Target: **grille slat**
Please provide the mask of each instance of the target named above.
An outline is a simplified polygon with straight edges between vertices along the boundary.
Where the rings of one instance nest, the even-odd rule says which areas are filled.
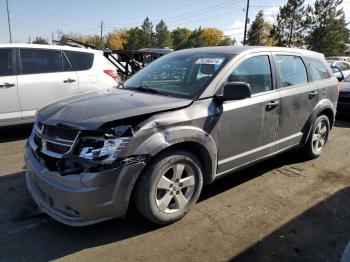
[[[65,154],[69,152],[70,148],[70,147],[65,146],[52,143],[48,142],[47,141],[46,146],[47,150],[49,150],[56,153],[61,154]]]
[[[38,147],[39,150],[43,153],[53,157],[60,158],[64,155],[68,153],[71,149],[80,131],[67,127],[61,126],[57,126],[45,125],[41,123],[40,129],[39,126],[35,129],[35,132],[33,138],[34,142]]]
[[[52,139],[64,140],[71,141],[73,142],[75,139],[78,133],[78,131],[74,129],[66,127],[60,126],[56,126],[46,125],[44,129],[44,134],[47,138]]]

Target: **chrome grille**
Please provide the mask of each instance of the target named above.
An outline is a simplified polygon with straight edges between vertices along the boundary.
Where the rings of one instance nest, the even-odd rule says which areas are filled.
[[[62,157],[70,152],[79,134],[79,131],[68,127],[58,126],[59,127],[49,125],[45,125],[41,123],[39,124],[37,123],[34,128],[33,137],[32,142],[33,142],[32,146],[34,150],[39,150],[43,153],[52,157],[58,158],[62,158]]]
[[[44,130],[44,134],[47,138],[56,140],[67,141],[74,141],[78,133],[78,131],[74,129],[67,127],[61,126],[57,126],[45,125]]]

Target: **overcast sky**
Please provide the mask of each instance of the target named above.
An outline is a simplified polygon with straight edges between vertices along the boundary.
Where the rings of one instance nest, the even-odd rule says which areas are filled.
[[[140,0],[119,1],[113,0],[77,0],[73,1],[63,0],[58,1],[48,0],[9,0],[9,5],[12,30],[12,37],[15,42],[27,42],[29,38],[33,39],[38,36],[51,40],[52,32],[56,38],[58,29],[66,33],[100,34],[100,22],[104,20],[104,34],[116,28],[127,28],[140,25],[146,16],[150,17],[154,25],[162,18],[170,29],[181,27],[196,28],[200,26],[205,27],[216,27],[240,41],[242,40],[246,1],[242,0],[168,0],[157,1],[153,0],[144,1]],[[282,0],[251,0],[250,17],[252,21],[259,10],[263,8],[267,21],[273,21],[278,12],[278,7],[286,2]],[[9,38],[5,0],[0,0],[0,43],[9,43]],[[343,6],[350,22],[350,0],[345,0]],[[315,0],[306,0],[312,4]]]

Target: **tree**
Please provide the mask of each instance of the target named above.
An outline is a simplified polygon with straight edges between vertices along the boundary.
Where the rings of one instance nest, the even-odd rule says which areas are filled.
[[[141,38],[142,47],[154,47],[156,43],[155,42],[155,36],[153,30],[153,25],[149,18],[150,17],[146,17],[141,27],[142,31],[142,33],[139,37]]]
[[[122,49],[124,45],[127,40],[127,30],[123,29],[119,30],[115,30],[112,32],[108,33],[106,41],[106,46],[111,49]]]
[[[31,43],[35,44],[39,44],[48,45],[49,44],[47,40],[41,37],[36,37],[34,41]]]
[[[101,37],[97,35],[93,35],[91,36],[87,36],[85,41],[84,41],[85,43],[93,46],[99,48],[105,48],[105,44],[104,39],[101,39]]]
[[[216,28],[204,28],[202,33],[207,42],[208,46],[215,46],[219,45],[223,38],[224,38],[224,32]]]
[[[349,42],[350,33],[347,27],[348,23],[346,22],[345,13],[343,9],[336,9],[342,2],[342,0],[316,0],[314,6],[311,29],[308,39],[309,48],[315,51],[322,53],[326,56],[332,56],[339,55],[343,54],[345,48],[345,44]]]
[[[172,42],[172,46],[175,50],[184,49],[190,47],[189,38],[192,32],[189,29],[185,28],[175,28],[171,33]]]
[[[274,45],[273,40],[270,36],[271,25],[265,21],[263,15],[264,17],[263,11],[259,11],[248,32],[247,37],[247,41],[248,45],[255,46],[270,46]]]
[[[125,35],[126,36],[126,40],[123,45],[123,49],[130,50],[136,50],[145,47],[142,38],[143,30],[137,27],[135,27],[128,30]]]
[[[220,41],[219,46],[232,46],[236,44],[236,40],[234,39],[229,38],[231,37],[226,36],[224,37],[222,37],[224,38]]]
[[[156,26],[156,31],[155,35],[157,46],[158,47],[162,48],[165,47],[169,47],[173,44],[172,43],[171,35],[164,21],[162,19]]]
[[[288,0],[287,4],[281,7],[279,13],[277,17],[277,23],[271,28],[270,33],[272,37],[278,46],[299,46],[304,44],[305,32],[305,28],[307,21],[306,10],[304,4],[305,0]]]
[[[190,47],[194,47],[194,48],[198,47],[202,47],[209,46],[209,42],[208,40],[203,33],[205,31],[200,27],[197,29],[193,30],[193,31],[191,34],[188,39],[189,45]]]

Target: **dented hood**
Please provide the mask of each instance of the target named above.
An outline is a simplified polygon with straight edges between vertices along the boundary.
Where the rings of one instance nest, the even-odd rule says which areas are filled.
[[[131,117],[164,111],[184,107],[190,105],[193,100],[165,96],[133,91],[116,89],[111,91],[101,92],[95,92],[85,93],[58,101],[48,105],[39,110],[37,119],[43,123],[53,125],[62,124],[74,127],[83,130],[96,130],[104,124],[113,121],[124,119]]]

